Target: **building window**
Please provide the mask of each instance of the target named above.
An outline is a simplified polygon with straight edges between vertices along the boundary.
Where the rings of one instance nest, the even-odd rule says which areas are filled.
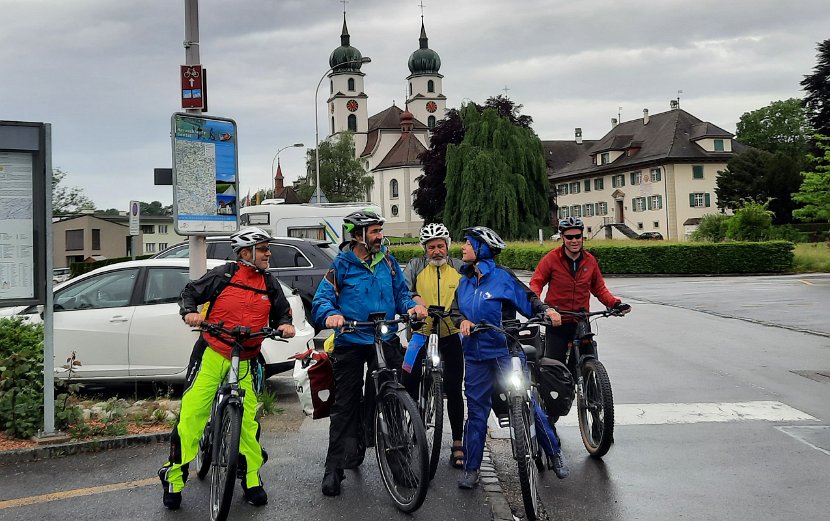
[[[583,215],[586,217],[590,217],[594,216],[595,212],[593,203],[588,203],[583,206]]]
[[[704,169],[702,165],[695,165],[691,168],[693,168],[693,179],[703,179],[704,177]]]
[[[710,207],[711,203],[710,194],[708,193],[696,192],[694,193],[690,193],[689,196],[690,207],[697,208]]]
[[[334,134],[335,132],[335,120],[333,116],[331,119],[331,129],[330,134]]]
[[[618,174],[620,175],[616,175],[612,176],[612,187],[617,188],[626,186],[625,185],[625,178],[623,174]]]
[[[586,192],[590,192],[591,190],[591,180],[589,179],[584,181],[584,191]]]
[[[396,179],[392,179],[390,182],[390,197],[395,198],[399,197],[398,190],[398,183]]]
[[[570,216],[569,208],[567,206],[563,206],[559,208],[559,218],[562,219],[566,218]]]
[[[436,124],[436,117],[432,115],[431,114],[428,118],[428,128],[433,130]]]
[[[636,197],[632,199],[632,208],[634,212],[640,212],[645,211],[646,207],[646,197]]]
[[[357,124],[356,115],[352,114],[348,116],[348,130],[354,132],[358,131],[357,130]]]
[[[607,202],[598,202],[597,205],[597,215],[607,215],[608,213],[608,207]]]
[[[723,152],[724,150],[724,143],[723,139],[715,139],[714,142],[714,151],[717,152]]]
[[[145,243],[145,253],[155,253],[156,249],[156,244],[154,243]]]
[[[663,205],[662,200],[662,195],[653,195],[648,198],[648,210],[657,210],[662,209]]]
[[[601,154],[601,160],[600,164],[603,165],[605,165],[609,163],[609,153],[606,152]]]
[[[575,205],[571,206],[571,216],[576,217],[580,217],[582,216],[581,207],[580,205]]]
[[[427,85],[427,90],[429,93],[433,93],[435,91],[434,88],[434,81],[432,80],[428,80]]]
[[[95,250],[100,250],[101,248],[101,239],[100,241],[101,230],[99,229],[92,229],[92,249]]]
[[[151,234],[155,233],[155,229],[154,225],[140,225],[140,230],[142,234]]]
[[[653,228],[655,228],[655,229],[659,228],[659,221],[654,221],[653,224]]]
[[[637,225],[637,229],[639,230],[643,230],[643,224],[642,222],[638,222]]]
[[[84,249],[84,229],[79,229],[77,230],[66,230],[65,235],[66,249],[67,251],[80,250]]]
[[[599,191],[603,190],[604,188],[604,179],[602,178],[595,178],[594,181],[594,190]]]
[[[634,171],[636,172],[631,172],[630,175],[631,185],[637,185],[641,184],[642,180],[642,175],[641,171]]]
[[[394,217],[398,216],[399,212],[398,205],[392,205],[391,210],[391,215]]]
[[[557,185],[557,195],[568,195],[568,184],[564,183],[562,184]]]
[[[411,96],[413,92],[413,89],[411,81],[409,84],[409,95]]]
[[[661,181],[661,177],[662,171],[661,173],[661,168],[657,167],[659,168],[654,168],[650,169],[650,174],[651,182],[656,182]]]
[[[575,194],[580,193],[580,184],[577,180],[577,182],[574,182],[570,183],[569,187],[570,193]]]
[[[158,234],[168,234],[168,225],[158,225]]]
[[[349,92],[350,91],[354,91],[355,89],[355,82],[353,78],[349,78],[347,83]]]
[[[167,248],[168,248],[168,243],[159,243],[158,245],[159,251],[161,251]]]
[[[333,82],[334,81],[330,80],[330,94],[333,94]]]

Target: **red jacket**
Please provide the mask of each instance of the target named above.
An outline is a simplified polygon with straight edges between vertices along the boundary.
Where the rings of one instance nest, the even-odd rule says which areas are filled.
[[[569,311],[590,310],[590,294],[594,295],[607,307],[611,307],[620,302],[607,288],[595,257],[587,251],[582,252],[583,257],[579,264],[576,276],[572,276],[571,261],[566,255],[563,246],[549,252],[541,259],[534,272],[530,282],[530,287],[540,298],[543,287],[547,284],[548,290],[543,302],[559,310]],[[563,317],[564,322],[575,320],[567,317]]]

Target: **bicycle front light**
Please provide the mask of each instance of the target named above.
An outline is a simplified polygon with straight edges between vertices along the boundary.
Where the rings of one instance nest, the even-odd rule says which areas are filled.
[[[516,390],[522,390],[524,386],[523,385],[523,379],[521,374],[512,373],[510,377],[510,381]]]
[[[382,335],[386,335],[389,331],[389,329],[388,325],[384,324],[380,326],[380,332]]]

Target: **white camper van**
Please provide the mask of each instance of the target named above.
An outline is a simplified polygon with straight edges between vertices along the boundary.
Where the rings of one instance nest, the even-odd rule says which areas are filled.
[[[244,207],[240,209],[240,221],[242,226],[258,226],[270,232],[273,236],[306,238],[322,240],[327,240],[333,244],[338,245],[343,241],[343,217],[353,212],[361,210],[370,210],[376,212],[380,215],[380,207],[371,203],[324,203],[319,205],[313,204],[284,204],[281,199],[263,201],[262,204]]]

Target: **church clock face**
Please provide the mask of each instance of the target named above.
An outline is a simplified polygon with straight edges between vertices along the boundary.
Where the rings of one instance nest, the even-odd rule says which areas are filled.
[[[357,101],[355,100],[349,100],[346,105],[346,107],[350,112],[354,112],[358,109],[359,105]]]
[[[433,101],[431,101],[426,104],[426,108],[429,113],[434,113],[437,109],[437,104]]]

